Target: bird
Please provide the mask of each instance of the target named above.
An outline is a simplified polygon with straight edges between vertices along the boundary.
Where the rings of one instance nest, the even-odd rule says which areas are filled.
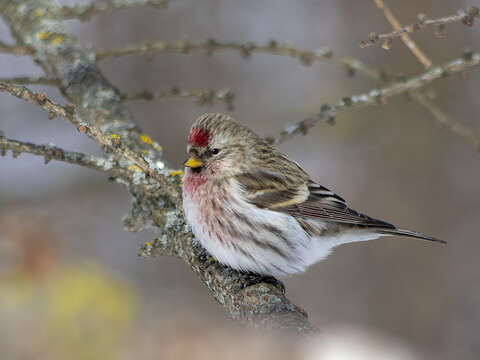
[[[300,166],[247,127],[238,123],[228,115],[210,112],[197,118],[190,129],[187,147],[188,159],[184,163],[185,167],[182,192],[184,213],[195,237],[211,256],[219,262],[239,271],[274,277],[285,276],[305,271],[311,265],[327,257],[334,248],[342,244],[371,240],[384,236],[398,235],[441,243],[446,241],[394,226],[387,222],[370,217],[349,208],[343,198],[313,180]]]

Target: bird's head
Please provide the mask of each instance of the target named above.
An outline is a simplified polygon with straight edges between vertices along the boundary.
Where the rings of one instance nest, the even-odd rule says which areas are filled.
[[[242,172],[251,162],[255,158],[254,153],[255,149],[264,144],[263,140],[249,129],[236,123],[230,116],[222,114],[206,114],[199,117],[192,126],[189,134],[187,150],[189,158],[184,164],[188,169],[186,171],[196,174],[200,174],[209,178],[220,178],[232,176]]]

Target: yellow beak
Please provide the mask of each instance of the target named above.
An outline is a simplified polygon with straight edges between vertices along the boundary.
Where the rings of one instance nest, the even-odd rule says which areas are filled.
[[[197,168],[203,166],[203,162],[200,160],[193,157],[190,157],[186,162],[185,160],[184,166],[192,168]]]

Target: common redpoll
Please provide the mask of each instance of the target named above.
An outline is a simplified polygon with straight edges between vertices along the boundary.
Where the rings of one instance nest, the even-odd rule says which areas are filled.
[[[370,240],[383,236],[398,235],[439,242],[444,241],[408,230],[398,228],[386,222],[363,215],[347,207],[344,199],[313,181],[303,169],[246,127],[238,124],[229,116],[221,114],[205,114],[195,121],[189,134],[187,150],[190,158],[184,163],[186,167],[183,185],[183,203],[186,217],[196,238],[206,250],[220,262],[238,270],[274,276],[290,274],[303,271],[310,265],[326,257],[334,247],[346,243]]]

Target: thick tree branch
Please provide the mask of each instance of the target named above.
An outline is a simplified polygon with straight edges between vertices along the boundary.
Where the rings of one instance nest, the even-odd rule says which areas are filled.
[[[134,154],[141,154],[154,173],[163,174],[169,186],[165,186],[161,180],[153,177],[147,178],[143,176],[135,179],[129,184],[134,200],[129,216],[125,220],[125,227],[130,230],[137,230],[152,225],[158,227],[162,230],[161,240],[153,246],[152,251],[156,248],[170,249],[169,253],[177,255],[187,262],[206,285],[216,299],[222,304],[232,317],[248,323],[271,328],[280,328],[301,333],[314,331],[315,327],[310,324],[304,311],[292,304],[284,295],[277,281],[272,280],[274,285],[263,282],[261,277],[245,275],[218,264],[212,264],[210,259],[194,243],[194,239],[184,219],[179,198],[181,186],[177,176],[164,169],[161,148],[144,135],[134,123],[131,115],[122,103],[120,93],[105,79],[95,63],[93,54],[81,47],[75,39],[70,36],[63,24],[60,16],[49,16],[47,20],[37,16],[39,8],[46,11],[57,5],[51,0],[13,0],[0,2],[0,11],[20,44],[30,47],[35,50],[33,57],[43,68],[47,77],[58,79],[61,83],[60,88],[65,96],[75,105],[76,115],[93,138],[107,138],[112,134],[119,134],[122,149],[128,149]],[[104,147],[104,151],[111,157],[114,146],[113,142]],[[127,157],[127,163],[138,165],[134,160]]]
[[[426,15],[420,14],[417,16],[418,22],[397,29],[392,32],[383,34],[370,33],[368,40],[360,40],[360,46],[361,48],[372,46],[382,42],[383,49],[389,49],[393,39],[404,36],[402,34],[413,33],[431,27],[436,27],[436,35],[439,37],[444,37],[445,33],[445,25],[460,22],[467,26],[472,26],[476,18],[480,16],[480,12],[478,8],[472,5],[467,11],[460,9],[457,14],[436,19],[427,19]]]
[[[272,143],[278,144],[298,134],[305,134],[321,120],[331,122],[336,114],[342,111],[356,107],[368,105],[376,105],[384,103],[390,97],[421,88],[434,81],[446,77],[451,74],[462,72],[469,68],[480,65],[480,53],[468,54],[468,57],[459,58],[441,66],[434,67],[421,75],[412,78],[403,82],[398,82],[386,87],[378,89],[373,89],[366,93],[358,95],[354,95],[344,98],[332,106],[326,104],[322,106],[321,111],[315,115],[295,124],[289,126],[276,138],[267,138]],[[477,136],[472,135],[473,137],[478,138]]]

